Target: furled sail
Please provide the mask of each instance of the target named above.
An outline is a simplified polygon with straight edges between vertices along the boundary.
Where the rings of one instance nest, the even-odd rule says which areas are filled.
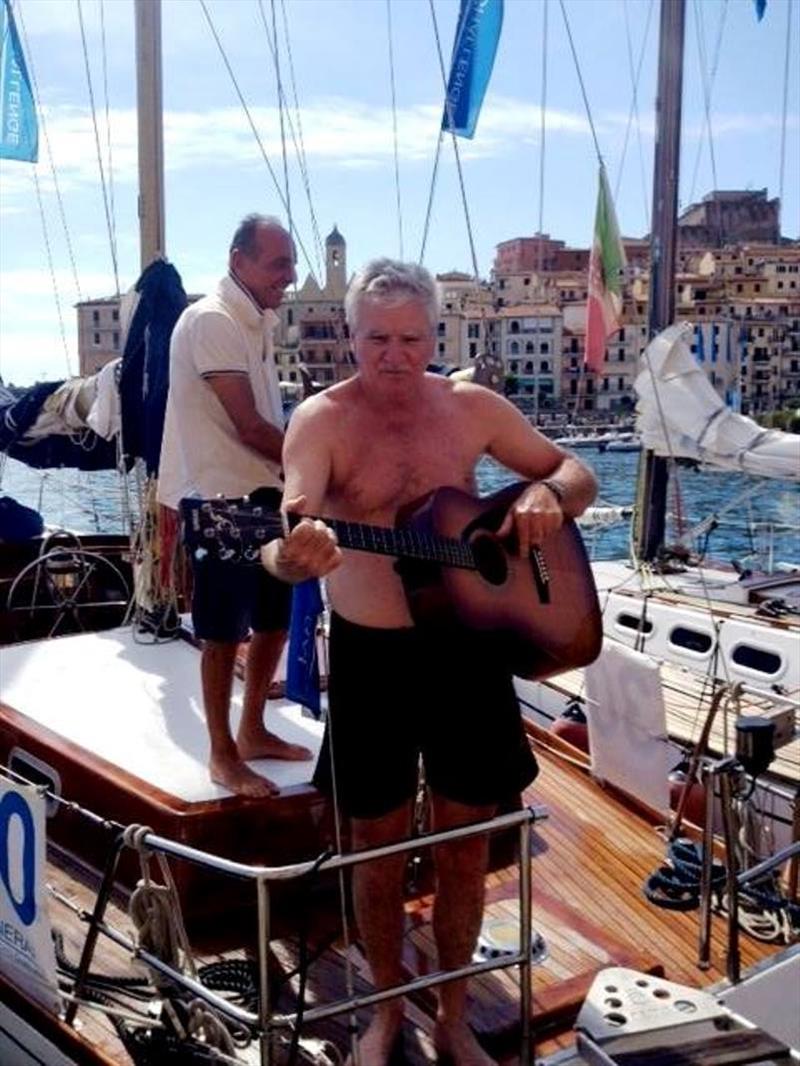
[[[72,467],[83,470],[113,469],[117,463],[116,445],[113,438],[120,424],[103,427],[97,413],[112,403],[116,390],[113,363],[89,377],[37,384],[22,392],[0,399],[0,451],[35,468]]]
[[[0,391],[0,451],[35,468],[69,467],[84,470],[116,469],[120,461],[128,469],[136,457],[144,460],[148,475],[157,472],[169,375],[169,343],[174,324],[188,302],[181,280],[175,267],[161,259],[153,262],[138,279],[130,301],[124,301],[130,312],[123,357],[107,363],[95,375],[37,384],[22,392]],[[118,438],[122,428],[122,447],[118,450]]]
[[[693,329],[689,323],[678,323],[668,327],[651,341],[642,358],[642,368],[635,382],[637,396],[637,424],[644,446],[659,455],[692,458],[711,465],[766,477],[800,480],[800,436],[776,430],[765,430],[750,418],[733,412],[723,401],[693,357],[686,339]]]

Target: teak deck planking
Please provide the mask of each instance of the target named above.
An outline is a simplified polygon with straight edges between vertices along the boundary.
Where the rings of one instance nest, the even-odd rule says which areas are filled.
[[[698,739],[715,690],[712,680],[681,667],[661,662],[660,668],[668,735],[679,742],[693,743]],[[717,713],[709,738],[709,750],[716,754],[735,753],[734,715],[761,716],[776,705],[764,697],[760,697],[750,693],[742,693],[737,702],[731,701],[727,712],[724,699]],[[800,785],[800,738],[776,750],[776,757],[769,770],[769,774],[796,788]],[[583,668],[568,671],[545,683],[551,688],[569,698],[585,696],[585,685]]]
[[[551,1027],[537,1044],[538,1054],[568,1044],[572,1017],[596,970],[614,963],[641,968],[661,968],[668,979],[693,985],[712,983],[724,975],[725,920],[715,916],[712,928],[712,966],[705,974],[695,966],[698,914],[659,910],[642,897],[642,881],[663,860],[663,839],[648,819],[623,805],[618,796],[600,787],[584,772],[553,754],[536,748],[542,772],[525,795],[525,801],[546,804],[551,816],[534,829],[532,869],[534,925],[548,940],[549,958],[533,969],[534,1026],[547,1019]],[[470,1020],[502,1063],[517,1063],[515,1026],[519,1015],[517,973],[512,970],[485,975],[471,985]],[[434,968],[429,898],[409,902],[405,962],[410,972]],[[404,1059],[414,1066],[435,1061],[430,1040],[432,995],[419,994],[409,1006]],[[344,995],[345,969],[340,942],[310,967],[306,996],[315,1002],[326,1002]],[[120,1066],[129,1062],[108,1020],[98,1012],[80,1009],[79,1017],[82,1035]],[[487,877],[487,904],[492,913],[515,917],[517,869],[511,866]],[[87,927],[55,900],[49,901],[53,925],[64,931],[65,951],[75,961]],[[49,863],[48,876],[53,885],[87,910],[93,906],[93,892],[78,881],[74,873]],[[113,973],[131,973],[131,962],[121,950],[101,936],[93,969]],[[334,1040],[343,1051],[347,1045],[347,1015],[309,1029]],[[741,940],[743,966],[750,965],[775,950],[744,935]],[[273,955],[285,970],[297,962],[297,943],[290,938],[273,943]],[[367,989],[364,960],[355,946],[350,954],[358,963],[357,987]],[[128,918],[114,906],[109,916],[114,925],[130,930]],[[293,1009],[292,997],[287,986],[281,1008]]]

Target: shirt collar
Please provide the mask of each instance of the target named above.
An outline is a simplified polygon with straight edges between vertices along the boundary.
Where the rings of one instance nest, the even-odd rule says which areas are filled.
[[[249,325],[273,328],[279,322],[279,317],[271,308],[261,309],[248,290],[233,273],[229,272],[221,281],[219,288],[225,300],[235,305]]]

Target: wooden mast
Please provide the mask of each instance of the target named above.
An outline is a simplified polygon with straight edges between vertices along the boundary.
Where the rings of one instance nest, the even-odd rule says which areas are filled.
[[[677,241],[677,213],[679,173],[685,14],[685,0],[661,0],[658,81],[656,105],[656,132],[651,233],[650,238],[650,283],[648,317],[648,340],[652,338],[673,322],[675,298],[674,284]],[[664,540],[667,478],[667,461],[648,450],[641,456],[634,526],[634,541],[638,558],[645,561],[654,560]]]
[[[140,247],[141,267],[142,271],[159,257],[165,256],[163,127],[161,36],[161,0],[135,0],[135,24],[137,85],[139,195]]]

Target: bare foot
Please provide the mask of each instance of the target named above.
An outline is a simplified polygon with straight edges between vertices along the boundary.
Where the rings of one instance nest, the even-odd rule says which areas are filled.
[[[486,1054],[479,1044],[472,1030],[465,1021],[447,1022],[440,1019],[436,1024],[433,1037],[435,1047],[442,1058],[456,1066],[496,1066],[496,1062]]]
[[[400,1034],[402,1022],[402,1013],[378,1010],[358,1043],[358,1066],[388,1066]],[[345,1066],[354,1066],[353,1056],[348,1056]]]
[[[289,761],[305,761],[313,758],[311,751],[303,746],[287,742],[276,734],[262,728],[251,733],[238,735],[236,743],[239,754],[243,761],[260,758],[268,758]]]
[[[251,798],[263,798],[275,796],[279,793],[279,788],[268,779],[258,774],[247,766],[243,761],[233,758],[212,758],[209,768],[211,780],[229,789],[233,792]]]

